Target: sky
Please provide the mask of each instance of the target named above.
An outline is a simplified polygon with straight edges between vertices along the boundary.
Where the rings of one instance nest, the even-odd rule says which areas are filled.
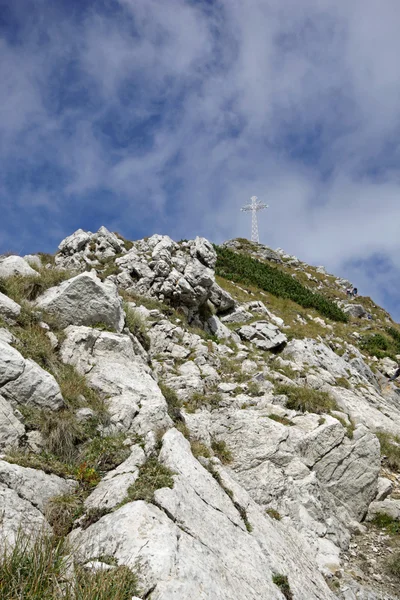
[[[24,254],[39,251],[54,252],[62,239],[79,228],[95,232],[102,224],[132,240],[160,232],[177,240],[202,235],[217,243],[235,237],[251,237],[251,217],[239,210],[254,194],[270,207],[259,214],[260,242],[273,248],[280,247],[310,264],[327,266],[328,271],[350,279],[362,295],[369,295],[400,321],[400,134],[400,11],[398,0],[245,0],[0,0],[0,251]]]

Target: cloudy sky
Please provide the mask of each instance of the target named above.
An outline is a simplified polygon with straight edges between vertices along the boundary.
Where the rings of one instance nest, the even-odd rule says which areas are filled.
[[[333,273],[349,277],[361,292],[385,306],[400,321],[400,136],[400,8],[397,0],[149,0],[0,0],[0,252],[54,251],[60,240],[80,227],[94,231],[103,224],[133,240],[157,232],[179,239],[202,235],[216,242],[237,236],[250,237],[250,216],[242,214],[239,207],[254,195],[271,206],[260,215],[260,241],[274,248],[279,246],[314,265],[324,264]]]

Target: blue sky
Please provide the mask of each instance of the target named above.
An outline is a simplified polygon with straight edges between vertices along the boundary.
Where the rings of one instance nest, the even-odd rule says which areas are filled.
[[[179,239],[203,235],[214,241],[250,235],[250,218],[238,210],[254,194],[271,207],[260,215],[260,240],[274,248],[279,246],[313,264],[323,264],[333,273],[349,277],[364,295],[370,295],[400,320],[400,203],[399,141],[400,119],[400,12],[397,0],[353,0],[347,3],[331,0],[104,0],[0,0],[0,252],[54,251],[61,240],[79,227],[95,231],[103,224],[133,240],[157,232]]]

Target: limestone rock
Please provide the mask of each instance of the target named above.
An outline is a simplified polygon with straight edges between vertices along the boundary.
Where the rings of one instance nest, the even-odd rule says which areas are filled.
[[[370,504],[368,512],[367,520],[371,520],[378,514],[383,514],[388,516],[396,520],[400,520],[400,499],[391,499],[387,498],[381,501],[375,501]]]
[[[231,339],[237,343],[241,341],[238,335],[230,330],[226,325],[224,325],[218,317],[214,315],[207,320],[206,328],[210,333],[214,335],[219,339]]]
[[[261,320],[263,321],[256,321],[250,325],[246,325],[237,330],[240,337],[243,339],[251,342],[258,348],[262,350],[270,350],[282,347],[287,343],[287,336],[280,332],[277,326],[272,324],[267,321]]]
[[[361,318],[367,315],[367,312],[363,306],[364,305],[358,304],[348,304],[343,307],[343,311],[348,314],[356,318]]]
[[[378,480],[377,489],[377,493],[375,499],[376,502],[382,501],[386,499],[388,495],[392,492],[394,485],[392,481],[391,480],[384,477],[379,477]]]
[[[227,600],[258,600],[262,598],[277,600],[283,596],[272,582],[273,573],[287,573],[294,596],[311,600],[333,600],[334,596],[312,563],[308,549],[293,530],[280,528],[261,512],[244,491],[232,482],[231,498],[191,454],[188,442],[175,430],[170,430],[164,437],[160,458],[174,473],[174,488],[157,490],[155,494],[155,506],[140,501],[128,503],[113,513],[105,516],[85,531],[75,530],[71,535],[71,542],[77,546],[79,561],[86,562],[104,554],[114,556],[120,563],[134,568],[138,563],[146,565],[146,569],[139,569],[139,583],[144,595],[151,593],[155,600],[171,600],[177,598],[223,598]],[[238,508],[240,504],[254,528],[252,533],[248,533]]]
[[[217,256],[215,251],[211,243],[205,238],[200,237],[196,237],[194,244],[191,248],[191,255],[199,260],[207,267],[214,269],[217,260]]]
[[[10,403],[0,395],[0,451],[8,450],[19,445],[19,441],[25,433],[25,428],[20,420],[17,416]]]
[[[51,532],[51,528],[42,513],[29,502],[23,498],[15,491],[0,483],[1,528],[0,543],[0,551],[7,549],[11,549],[14,545],[22,526],[25,535],[34,537],[42,532],[46,534]]]
[[[22,257],[13,255],[8,257],[0,257],[0,278],[7,278],[15,275],[28,276],[35,276],[39,277],[39,273],[28,264]]]
[[[23,363],[23,370],[19,376],[9,381],[4,385],[0,389],[1,394],[8,400],[18,405],[34,405],[40,408],[47,408],[51,410],[57,410],[62,407],[64,403],[59,386],[54,377],[30,359],[26,359]]]
[[[127,418],[127,404],[131,403],[133,411],[130,430],[142,434],[152,430],[157,430],[169,426],[171,422],[167,414],[167,407],[166,402],[156,382],[152,376],[150,368],[135,351],[131,338],[125,335],[101,331],[87,327],[79,327],[69,326],[66,330],[66,338],[62,345],[60,352],[63,361],[76,367],[80,373],[85,374],[91,386],[112,399],[112,419],[115,424],[121,424],[121,430]],[[118,396],[123,401],[121,405],[121,413],[119,413]]]
[[[19,315],[21,310],[20,305],[15,302],[7,296],[0,292],[0,317],[9,323],[13,323]]]
[[[53,497],[72,493],[78,484],[72,480],[65,480],[53,474],[47,474],[42,471],[13,464],[0,459],[0,484],[3,485],[17,493],[19,497],[29,502],[44,514],[48,501]]]
[[[70,279],[55,287],[51,288],[38,298],[36,306],[56,315],[60,326],[65,327],[71,324],[78,325],[92,325],[103,323],[119,332],[124,328],[124,316],[121,299],[119,298],[116,286],[110,281],[103,282],[94,274],[85,272]]]
[[[88,497],[85,501],[85,508],[90,509],[94,508],[99,509],[109,509],[113,508],[123,501],[127,494],[128,489],[137,479],[139,472],[139,468],[145,461],[145,455],[142,449],[138,446],[134,446],[131,455],[115,469],[107,473],[92,493]]]

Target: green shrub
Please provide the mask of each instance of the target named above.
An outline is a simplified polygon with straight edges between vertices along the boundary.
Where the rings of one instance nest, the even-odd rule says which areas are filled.
[[[386,570],[388,574],[400,581],[400,551],[395,551],[386,561]]]
[[[375,357],[379,358],[383,358],[387,356],[394,358],[394,354],[396,353],[395,349],[391,348],[391,344],[389,339],[381,333],[370,333],[362,336],[359,342],[360,349]]]
[[[381,449],[381,455],[386,457],[387,464],[389,468],[396,472],[400,472],[400,438],[387,433],[379,432],[376,434],[379,440]]]
[[[377,513],[372,520],[371,523],[380,529],[386,529],[390,534],[395,535],[400,535],[400,521],[393,518],[386,514],[382,513]]]
[[[124,308],[126,316],[125,322],[126,326],[129,330],[139,341],[145,350],[149,351],[150,347],[150,339],[147,333],[145,322],[144,318],[136,311],[131,309],[127,303],[124,303]]]
[[[26,276],[17,275],[0,279],[0,291],[8,296],[20,304],[25,300],[32,301],[51,287],[57,286],[62,282],[72,277],[74,273],[70,271],[64,270],[42,268],[38,270],[40,277],[32,275]]]
[[[335,400],[329,395],[329,393],[304,387],[298,387],[291,385],[279,384],[275,386],[275,394],[285,394],[288,398],[286,405],[287,408],[299,411],[317,413],[315,414],[327,413],[333,410],[339,410]]]
[[[211,447],[215,455],[220,459],[223,464],[227,464],[232,462],[233,458],[232,454],[225,441],[223,440],[217,440],[213,439],[211,443]]]
[[[313,292],[290,276],[277,268],[272,267],[246,255],[236,253],[228,249],[216,246],[217,257],[216,274],[227,279],[235,282],[253,285],[276,296],[290,299],[305,308],[314,308],[322,315],[335,321],[348,322],[348,316],[332,301],[317,293]]]
[[[207,458],[209,458],[211,455],[210,449],[204,444],[201,442],[197,440],[192,440],[194,441],[190,441],[191,449],[193,455],[197,458],[200,456]]]
[[[281,516],[279,512],[276,509],[272,508],[268,508],[267,510],[266,508],[266,513],[272,518],[276,520],[281,520]]]
[[[46,517],[51,526],[52,526],[54,535],[58,537],[62,537],[67,535],[71,531],[74,521],[83,514],[83,504],[85,496],[80,489],[77,492],[65,495],[56,496],[50,499],[46,506]]]
[[[128,492],[128,501],[143,500],[149,502],[153,502],[154,493],[157,489],[167,487],[172,488],[174,483],[173,474],[166,466],[162,464],[155,458],[150,458],[139,468],[139,475],[134,484],[129,487]]]
[[[175,424],[181,420],[181,416],[180,411],[182,404],[174,390],[168,386],[160,382],[159,385],[160,389],[167,403],[168,409],[168,414]]]
[[[287,426],[293,426],[294,424],[291,420],[284,416],[282,416],[275,414],[271,414],[267,416],[269,417],[268,418],[275,421]]]
[[[20,533],[13,549],[4,552],[0,558],[0,596],[2,600],[129,600],[139,593],[137,586],[137,578],[127,567],[118,567],[114,569],[91,572],[76,564],[72,564],[69,555],[74,551],[66,545],[65,539],[41,535],[35,541]]]
[[[274,574],[272,578],[273,583],[279,588],[283,595],[287,600],[293,600],[293,595],[291,591],[287,576],[280,574]]]
[[[126,438],[124,434],[117,434],[102,437],[98,436],[87,442],[82,449],[81,454],[81,459],[85,461],[91,467],[100,473],[105,473],[113,469],[128,458],[131,452],[129,447],[124,444]]]

